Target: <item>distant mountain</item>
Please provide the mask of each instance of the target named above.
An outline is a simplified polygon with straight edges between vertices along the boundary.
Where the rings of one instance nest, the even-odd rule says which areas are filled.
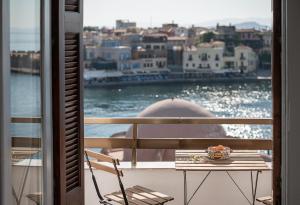
[[[232,24],[230,25],[235,25],[239,26],[241,23],[241,27],[246,28],[253,28],[253,25],[255,29],[256,28],[260,28],[263,27],[263,28],[267,27],[270,28],[271,26],[271,18],[225,18],[223,19],[217,19],[209,21],[201,22],[197,24],[195,25],[197,25],[214,28],[217,24],[223,25],[227,25]],[[243,26],[244,23],[249,25],[247,25]],[[254,25],[255,24],[256,24],[258,25]]]
[[[237,29],[254,29],[259,30],[268,29],[271,27],[264,25],[262,25],[254,21],[250,21],[248,22],[244,22],[236,24],[233,25],[235,25]]]

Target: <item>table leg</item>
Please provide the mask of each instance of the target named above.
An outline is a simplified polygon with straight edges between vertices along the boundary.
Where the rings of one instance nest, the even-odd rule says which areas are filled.
[[[252,200],[252,205],[255,205],[256,199],[257,190],[258,182],[259,175],[260,171],[257,171],[256,174],[255,184],[253,186],[253,181],[252,170],[251,172],[251,178],[252,192],[253,200],[252,198],[253,202]]]
[[[198,191],[204,183],[208,177],[211,173],[213,171],[209,171],[198,186],[197,188],[192,195],[188,201],[187,204],[188,205]]]
[[[251,205],[254,203],[252,201],[248,199],[248,198],[244,192],[234,179],[229,172],[230,171],[226,171],[227,174],[236,187],[237,189],[238,187],[239,192],[243,195],[246,200],[248,201],[249,205]],[[252,181],[251,182],[252,184]],[[252,196],[253,198],[253,195]]]
[[[183,171],[184,177],[184,205],[188,205],[187,198],[187,182],[186,175],[186,171]]]
[[[254,192],[253,179],[253,171],[250,171],[251,181],[251,187],[252,193],[251,191],[252,195],[252,200],[253,200]],[[253,201],[251,202],[253,203]]]

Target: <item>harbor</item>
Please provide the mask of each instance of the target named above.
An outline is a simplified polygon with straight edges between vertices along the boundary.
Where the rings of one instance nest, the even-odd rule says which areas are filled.
[[[122,72],[89,71],[87,69],[84,74],[84,83],[85,87],[101,87],[122,86],[145,85],[161,84],[184,83],[248,83],[262,81],[271,81],[271,76],[270,72],[266,72],[252,73],[242,74],[238,72],[231,71],[219,73],[208,72],[196,73],[171,73],[167,71],[161,72],[144,73]]]

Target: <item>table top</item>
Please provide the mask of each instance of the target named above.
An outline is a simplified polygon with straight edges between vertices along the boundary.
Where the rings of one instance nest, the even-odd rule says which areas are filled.
[[[230,155],[230,159],[224,160],[213,160],[209,159],[205,150],[176,150],[175,161],[175,166],[176,170],[181,171],[262,171],[271,169],[263,159],[260,154],[256,151],[234,150]]]

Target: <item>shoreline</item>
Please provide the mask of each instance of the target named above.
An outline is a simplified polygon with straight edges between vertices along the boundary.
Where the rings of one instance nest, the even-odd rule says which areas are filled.
[[[147,85],[161,85],[179,83],[188,83],[186,84],[195,83],[204,83],[208,84],[215,83],[251,83],[267,81],[271,81],[271,77],[260,76],[254,77],[241,77],[221,78],[214,78],[202,79],[204,78],[199,79],[195,78],[189,79],[172,79],[156,80],[150,81],[152,80],[146,81],[142,81],[122,82],[105,82],[107,83],[100,82],[102,83],[85,84],[86,89],[87,88],[105,88],[122,86],[126,86]]]
[[[21,68],[11,67],[11,71],[15,73],[25,74],[28,75],[40,75],[40,70],[38,70],[30,68]]]
[[[159,79],[151,80],[126,81],[104,82],[92,82],[89,80],[85,80],[84,87],[87,88],[104,88],[124,86],[151,85],[164,85],[178,83],[186,84],[197,83],[213,84],[216,83],[251,83],[267,81],[271,81],[272,77],[268,75],[253,75],[249,76],[245,75],[246,76],[232,76],[228,77],[210,76],[205,78],[203,77],[198,78],[194,77],[174,77],[174,76],[170,79],[163,79],[157,80]],[[39,75],[39,70],[35,70],[27,68],[13,68],[12,66],[11,70],[15,73],[27,75]]]

